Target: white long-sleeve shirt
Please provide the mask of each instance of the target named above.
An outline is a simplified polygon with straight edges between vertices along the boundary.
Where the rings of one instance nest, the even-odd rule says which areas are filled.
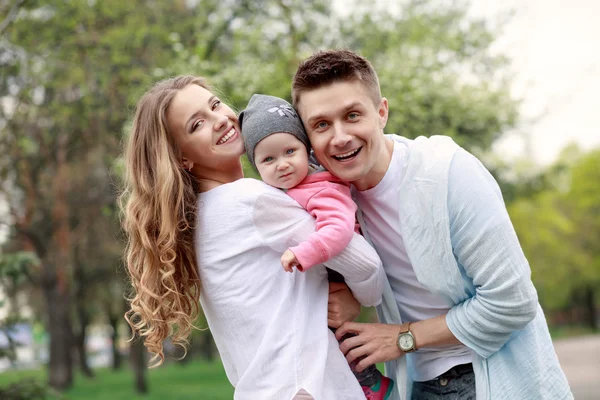
[[[327,325],[328,282],[325,267],[316,266],[304,273],[285,273],[280,262],[281,253],[304,240],[315,231],[313,218],[297,203],[283,192],[254,179],[242,179],[235,182],[217,187],[199,196],[196,248],[202,286],[201,304],[222,359],[229,380],[235,388],[234,400],[253,399],[292,399],[297,392],[304,388],[316,400],[364,399],[364,395]],[[373,248],[359,235],[355,235],[347,249],[327,262],[327,266],[341,273],[357,299],[365,305],[379,304],[385,277],[380,260]]]

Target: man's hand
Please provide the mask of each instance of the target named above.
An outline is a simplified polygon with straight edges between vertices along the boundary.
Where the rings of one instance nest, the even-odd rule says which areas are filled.
[[[334,332],[339,342],[346,333],[352,333],[357,335],[346,339],[340,344],[340,349],[346,356],[347,361],[350,363],[359,358],[365,356],[356,365],[355,370],[360,372],[370,365],[395,359],[402,357],[405,354],[397,347],[397,338],[400,331],[400,325],[372,323],[373,324],[364,323],[346,322]]]
[[[353,321],[359,315],[361,307],[360,303],[355,299],[352,293],[346,284],[342,282],[329,282],[329,289],[328,312],[328,326],[335,329],[340,327],[345,322]]]
[[[284,253],[281,258],[281,263],[283,267],[286,272],[293,272],[294,267],[299,268],[300,264],[297,259],[293,252],[291,250],[287,249]]]

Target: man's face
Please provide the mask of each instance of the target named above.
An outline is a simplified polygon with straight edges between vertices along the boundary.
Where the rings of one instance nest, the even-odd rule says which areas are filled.
[[[383,154],[385,150],[385,139],[383,132],[388,116],[388,103],[384,97],[376,106],[370,93],[363,83],[356,81],[338,82],[301,93],[297,107],[311,142],[316,157],[323,167],[342,180],[352,182],[360,191],[374,186],[380,181],[388,167],[389,160],[386,164]]]

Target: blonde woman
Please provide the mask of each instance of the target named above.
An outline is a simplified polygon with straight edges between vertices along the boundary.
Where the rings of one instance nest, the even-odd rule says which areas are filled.
[[[235,389],[234,399],[364,399],[364,395],[327,325],[328,282],[325,267],[315,267],[304,273],[286,274],[280,266],[281,253],[309,237],[315,230],[313,218],[286,194],[257,180],[243,178],[240,156],[245,152],[237,117],[228,106],[222,103],[201,78],[184,76],[159,82],[140,99],[126,150],[125,190],[122,197],[125,230],[128,237],[126,261],[134,293],[127,318],[133,329],[143,338],[156,366],[164,360],[162,341],[171,335],[174,344],[185,345],[201,305],[218,348],[228,377]],[[371,306],[380,303],[384,276],[378,256],[362,237],[355,235],[347,249],[326,263],[328,267],[342,273],[353,294],[363,305]]]

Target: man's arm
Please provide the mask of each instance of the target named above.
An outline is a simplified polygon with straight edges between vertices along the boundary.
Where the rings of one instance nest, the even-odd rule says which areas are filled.
[[[523,329],[537,315],[538,303],[537,293],[530,278],[531,272],[505,207],[499,187],[491,175],[475,157],[463,150],[459,150],[453,159],[449,177],[448,204],[452,244],[455,256],[467,275],[472,279],[476,290],[475,295],[450,310],[446,318],[449,330],[463,343],[486,359],[501,348],[513,332]]]
[[[507,213],[497,183],[477,159],[462,149],[455,155],[450,170],[448,200],[451,239],[455,257],[472,281],[477,291],[474,296],[455,306],[445,315],[412,323],[411,330],[415,337],[417,348],[463,343],[483,357],[488,357],[500,349],[513,332],[522,329],[535,317],[537,310],[537,294],[530,278],[530,270]],[[362,369],[371,363],[385,361],[402,356],[402,351],[394,347],[400,325],[371,324],[369,328],[353,323],[345,323],[336,333],[340,339],[346,332],[356,332],[359,336],[345,340],[341,347],[350,362],[360,356],[368,356],[357,366]]]
[[[295,201],[285,194],[279,191],[268,191],[257,198],[252,217],[255,225],[265,244],[273,249],[282,253],[287,249],[292,247],[307,239],[310,235],[315,233],[315,220]],[[365,306],[372,306],[380,303],[385,277],[379,256],[363,237],[354,233],[352,239],[347,247],[337,256],[332,258],[325,263],[326,266],[342,274],[357,300]]]

